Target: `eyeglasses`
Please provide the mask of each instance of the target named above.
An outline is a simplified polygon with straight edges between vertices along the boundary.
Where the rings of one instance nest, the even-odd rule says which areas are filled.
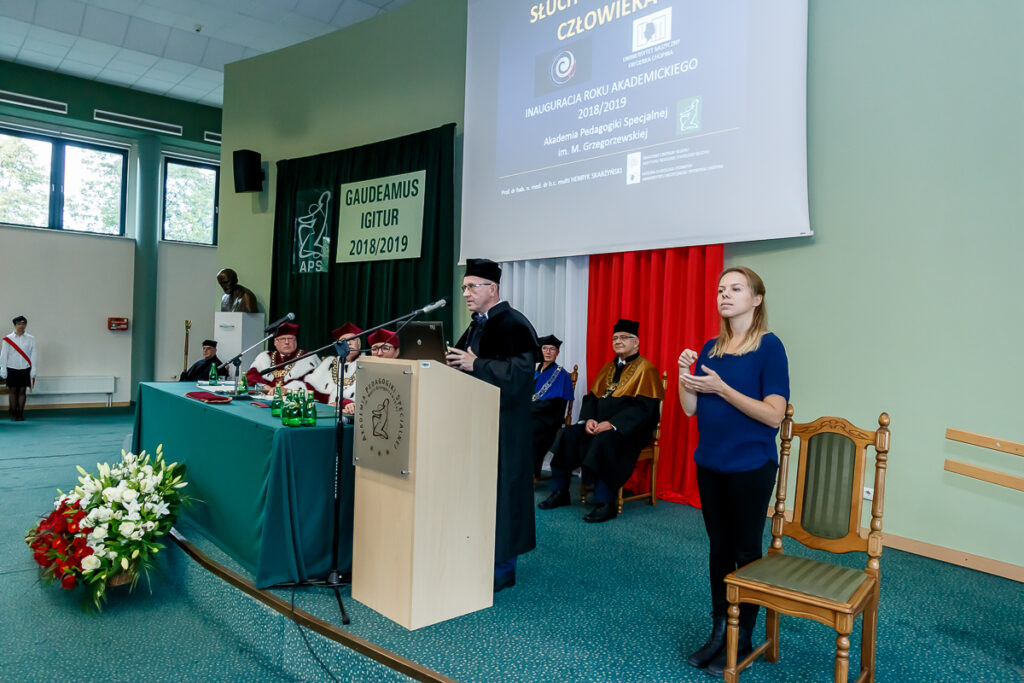
[[[636,335],[612,335],[612,342],[622,342],[637,338]]]
[[[386,343],[381,344],[376,344],[371,346],[371,352],[388,352],[394,349],[394,346]]]
[[[466,293],[469,289],[473,289],[490,286],[495,283],[472,283],[462,285],[460,289],[462,293]]]

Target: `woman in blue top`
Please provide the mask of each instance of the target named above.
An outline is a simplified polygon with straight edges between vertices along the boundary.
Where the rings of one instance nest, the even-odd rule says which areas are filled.
[[[756,272],[744,267],[727,268],[719,279],[717,303],[721,319],[720,335],[706,343],[700,353],[687,348],[679,357],[679,399],[687,416],[696,414],[700,437],[694,456],[703,517],[710,544],[709,568],[712,604],[713,627],[710,639],[687,659],[689,664],[720,676],[725,668],[725,638],[728,606],[724,578],[730,572],[760,558],[767,506],[774,486],[778,465],[775,439],[789,398],[788,360],[782,342],[767,329],[764,284]],[[739,657],[751,650],[751,634],[759,607],[755,605],[741,605]]]

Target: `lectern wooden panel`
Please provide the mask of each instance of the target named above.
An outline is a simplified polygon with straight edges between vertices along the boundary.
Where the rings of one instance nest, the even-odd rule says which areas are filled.
[[[356,459],[353,546],[352,597],[411,630],[491,606],[493,602],[493,577],[498,435],[499,389],[437,362],[371,358],[358,361],[354,453]],[[401,470],[388,460],[406,446],[408,451],[407,469]]]

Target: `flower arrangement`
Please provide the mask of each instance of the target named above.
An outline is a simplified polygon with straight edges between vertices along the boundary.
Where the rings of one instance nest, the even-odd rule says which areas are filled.
[[[62,588],[70,590],[79,585],[85,586],[92,603],[99,610],[108,586],[130,583],[133,590],[141,573],[147,576],[160,549],[166,547],[157,540],[171,529],[181,506],[189,501],[181,490],[188,484],[184,480],[185,466],[177,463],[167,464],[163,460],[162,445],[157,448],[155,461],[144,451],[137,455],[121,451],[121,462],[114,465],[97,464],[98,475],[91,474],[79,466],[79,484],[69,493],[58,492],[53,511],[27,532],[25,540],[30,547],[44,580],[59,582]]]

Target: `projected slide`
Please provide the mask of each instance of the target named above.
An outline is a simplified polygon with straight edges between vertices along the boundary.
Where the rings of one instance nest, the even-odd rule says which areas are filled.
[[[754,0],[683,1],[679,0],[470,0],[469,9],[462,235],[462,256],[509,260],[810,234],[806,202],[805,104],[806,5],[802,2],[758,3]]]

